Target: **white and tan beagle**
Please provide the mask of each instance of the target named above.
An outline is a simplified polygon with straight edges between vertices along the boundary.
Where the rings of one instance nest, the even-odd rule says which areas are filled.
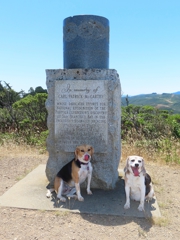
[[[60,201],[65,202],[66,198],[62,196],[64,195],[70,197],[75,196],[72,194],[76,193],[79,201],[83,201],[84,199],[81,195],[80,184],[84,182],[87,177],[87,194],[92,194],[91,189],[90,191],[90,186],[92,175],[92,171],[93,169],[90,161],[94,152],[94,150],[92,146],[88,145],[81,145],[76,148],[75,153],[75,158],[66,164],[57,174],[55,178],[54,184],[54,188],[52,189],[48,189],[47,192],[46,197],[50,197],[52,192],[56,190],[57,196],[60,200]]]
[[[130,198],[136,201],[140,201],[138,208],[139,212],[144,210],[144,202],[147,198],[147,200],[151,200],[152,199],[154,195],[154,191],[152,186],[151,179],[150,175],[146,172],[144,165],[144,160],[142,157],[138,156],[129,156],[126,161],[126,165],[124,169],[125,175],[125,184],[126,202],[124,206],[125,210],[126,209],[130,208]]]

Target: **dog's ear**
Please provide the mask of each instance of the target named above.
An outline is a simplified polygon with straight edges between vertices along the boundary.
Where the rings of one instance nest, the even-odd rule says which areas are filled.
[[[144,161],[144,159],[142,159],[142,172],[144,176],[146,175],[146,171]]]
[[[75,152],[75,162],[78,158],[78,155],[80,150],[79,147],[76,147]]]
[[[126,160],[126,165],[124,169],[124,172],[127,173],[128,173],[129,169],[129,156]]]
[[[91,158],[94,153],[94,149],[91,145],[90,147],[91,151]]]

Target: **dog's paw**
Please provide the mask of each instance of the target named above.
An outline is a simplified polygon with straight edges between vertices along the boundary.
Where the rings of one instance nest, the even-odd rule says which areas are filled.
[[[145,199],[147,202],[152,201],[153,197],[148,197]]]
[[[87,190],[87,193],[88,195],[92,195],[92,191],[91,190]]]
[[[80,197],[78,197],[79,202],[80,201],[84,201],[84,199],[81,195]]]
[[[144,206],[140,204],[138,207],[139,212],[140,211],[144,211]]]
[[[130,207],[130,203],[127,203],[124,205],[124,209],[129,209]]]

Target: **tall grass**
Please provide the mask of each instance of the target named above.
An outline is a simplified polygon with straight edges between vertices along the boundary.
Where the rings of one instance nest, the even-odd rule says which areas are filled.
[[[180,164],[180,140],[175,138],[171,136],[171,137],[167,138],[155,139],[148,140],[144,138],[139,139],[130,137],[129,139],[127,136],[126,140],[122,140],[122,158],[125,159],[130,155],[136,155],[143,156],[146,160],[161,163],[172,165],[176,164]]]
[[[132,131],[131,134],[127,134],[126,139],[122,140],[121,145],[121,158],[125,160],[129,155],[137,155],[142,156],[148,161],[172,165],[176,164],[180,164],[180,140],[171,136],[171,137],[152,139],[147,140],[147,139],[141,136],[141,137],[136,135],[139,133],[135,132],[132,134]],[[7,151],[17,151],[17,149],[21,149],[21,151],[37,150],[40,153],[46,153],[46,140],[48,133],[47,131],[43,132],[37,136],[33,134],[27,137],[27,136],[20,135],[13,133],[0,134],[0,151],[6,150]]]
[[[3,151],[13,151],[18,152],[18,149],[22,149],[20,151],[26,152],[27,151],[37,151],[40,153],[46,153],[46,139],[48,135],[48,131],[44,131],[39,134],[34,134],[34,133],[27,135],[19,134],[15,132],[7,133],[0,133],[0,150]]]

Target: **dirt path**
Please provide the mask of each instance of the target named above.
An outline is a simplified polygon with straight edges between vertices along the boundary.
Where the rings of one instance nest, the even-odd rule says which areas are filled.
[[[162,215],[162,219],[154,219],[154,222],[150,219],[146,219],[123,217],[99,215],[66,213],[46,211],[40,211],[12,208],[0,207],[0,240],[26,240],[33,239],[44,240],[53,239],[64,240],[68,239],[75,240],[85,239],[89,240],[98,239],[102,240],[111,239],[129,240],[142,239],[155,239],[159,240],[164,239],[180,240],[180,209],[179,205],[180,201],[180,167],[174,167],[162,166],[152,163],[146,163],[146,168],[151,175],[154,185],[156,195]],[[6,152],[3,153],[1,147],[0,160],[0,196],[39,164],[46,163],[47,159],[47,155],[38,155],[36,152],[18,153],[13,154],[13,152],[6,154]],[[121,163],[122,167],[124,164],[122,161]]]

